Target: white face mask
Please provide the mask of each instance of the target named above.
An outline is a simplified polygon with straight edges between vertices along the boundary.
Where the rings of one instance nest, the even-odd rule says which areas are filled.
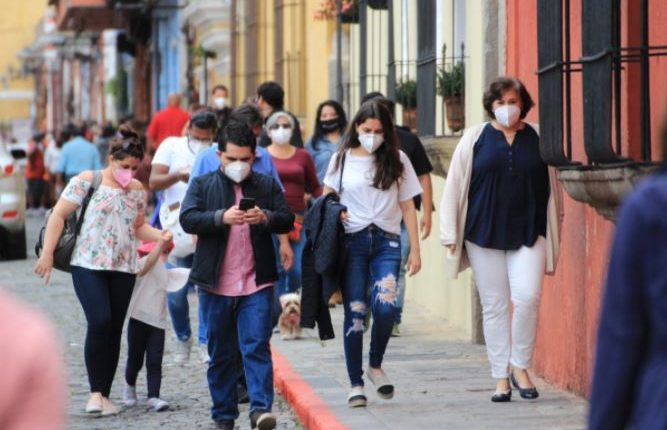
[[[224,108],[226,104],[226,99],[223,97],[215,97],[213,100],[214,106],[218,109],[220,110]]]
[[[193,152],[196,154],[198,154],[211,146],[211,142],[204,142],[197,139],[188,139],[188,144]]]
[[[494,110],[494,115],[498,123],[507,128],[509,128],[515,125],[519,119],[521,112],[520,108],[516,105],[504,105]]]
[[[249,175],[251,168],[250,164],[248,162],[240,161],[234,161],[224,166],[224,172],[230,179],[236,183],[240,183]]]
[[[369,154],[373,154],[384,142],[384,136],[381,134],[359,134],[358,138],[361,145]]]
[[[281,127],[271,131],[271,138],[273,143],[280,144],[285,144],[289,143],[292,136],[292,129],[286,129]]]

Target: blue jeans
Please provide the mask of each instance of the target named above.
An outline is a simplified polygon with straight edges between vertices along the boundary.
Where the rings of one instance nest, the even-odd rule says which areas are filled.
[[[280,295],[297,292],[301,287],[302,282],[301,265],[303,250],[305,246],[305,232],[302,231],[299,242],[294,242],[290,241],[291,248],[294,254],[294,259],[293,266],[289,271],[285,271],[282,266],[280,259],[280,255],[279,251],[280,243],[276,235],[273,236],[274,246],[276,257],[276,261],[279,278],[274,287],[274,319],[276,323],[281,312],[281,308],[279,300]]]
[[[409,238],[405,225],[401,222],[401,258],[398,282],[399,287],[394,324],[399,325],[401,323],[404,304],[406,287],[406,265],[411,250]]]
[[[75,292],[80,302],[87,320],[87,329],[84,350],[84,356],[91,392],[101,392],[104,397],[109,396],[119,358],[123,325],[135,282],[135,275],[122,272],[93,270],[72,265],[71,271]]]
[[[208,320],[208,350],[210,358],[207,377],[213,404],[211,411],[213,421],[235,420],[239,414],[237,403],[237,365],[236,361],[237,351],[240,347],[250,401],[250,414],[256,411],[270,412],[274,398],[272,360],[270,347],[271,327],[271,305],[274,288],[268,287],[248,296],[232,297],[211,294],[203,289],[199,290],[200,303]]]
[[[363,386],[362,366],[364,319],[370,306],[373,319],[369,357],[369,366],[376,368],[380,368],[391,333],[396,312],[399,268],[401,259],[400,236],[386,232],[372,225],[359,232],[346,235],[346,245],[347,255],[345,269],[345,281],[343,292],[345,314],[344,325],[344,346],[348,375],[352,386]]]
[[[192,335],[189,313],[189,305],[187,295],[189,290],[193,285],[189,282],[181,289],[174,292],[167,293],[167,303],[173,326],[176,336],[179,341],[187,341]],[[198,336],[199,344],[206,344],[206,319],[203,317],[201,305],[198,306],[198,315],[199,325]],[[193,255],[183,258],[178,258],[176,262],[176,267],[190,268],[192,265]]]

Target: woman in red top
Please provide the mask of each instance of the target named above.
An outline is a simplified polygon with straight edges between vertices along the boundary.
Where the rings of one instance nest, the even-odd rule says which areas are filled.
[[[46,172],[44,160],[44,153],[41,148],[42,141],[44,137],[43,135],[36,135],[28,145],[28,159],[24,173],[27,181],[28,193],[28,200],[27,205],[29,214],[42,213],[45,211],[44,206],[44,197],[46,189]]]
[[[294,121],[291,115],[284,111],[279,111],[272,114],[265,123],[271,143],[267,148],[271,156],[283,185],[285,197],[290,210],[295,214],[295,230],[289,235],[294,257],[293,267],[289,271],[285,272],[278,260],[277,264],[279,271],[279,280],[273,294],[278,297],[284,294],[296,292],[301,286],[301,256],[305,241],[301,228],[307,199],[311,196],[319,197],[322,193],[322,188],[318,180],[314,163],[310,155],[306,150],[289,145],[294,129]],[[275,245],[278,249],[278,241],[274,238]],[[279,309],[276,301],[277,313]]]

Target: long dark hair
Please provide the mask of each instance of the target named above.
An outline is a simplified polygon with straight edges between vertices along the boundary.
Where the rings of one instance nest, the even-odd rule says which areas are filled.
[[[346,133],[343,138],[343,142],[338,152],[335,168],[339,169],[343,158],[347,150],[361,146],[358,138],[357,127],[369,119],[378,119],[382,125],[384,137],[384,142],[373,154],[376,171],[373,180],[373,187],[383,190],[387,190],[402,177],[404,171],[404,167],[400,159],[398,141],[395,129],[390,112],[380,103],[374,100],[371,100],[363,104],[350,123]]]
[[[145,148],[137,132],[133,130],[130,126],[124,124],[119,127],[117,136],[110,140],[109,147],[109,155],[115,160],[121,161],[128,157],[133,157],[142,160],[145,152]]]
[[[337,115],[339,127],[338,130],[343,132],[347,124],[347,120],[345,112],[342,106],[336,100],[327,100],[319,104],[316,113],[314,131],[311,142],[313,149],[317,149],[318,141],[328,133],[322,128],[320,117],[324,107],[329,106],[333,108]]]

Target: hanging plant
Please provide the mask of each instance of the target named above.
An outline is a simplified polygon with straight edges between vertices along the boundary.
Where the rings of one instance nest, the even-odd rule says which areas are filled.
[[[316,20],[335,20],[337,17],[337,11],[336,0],[321,0],[318,7],[313,11],[313,18]],[[359,9],[358,0],[343,0],[342,2],[340,15],[342,23],[359,23]]]

